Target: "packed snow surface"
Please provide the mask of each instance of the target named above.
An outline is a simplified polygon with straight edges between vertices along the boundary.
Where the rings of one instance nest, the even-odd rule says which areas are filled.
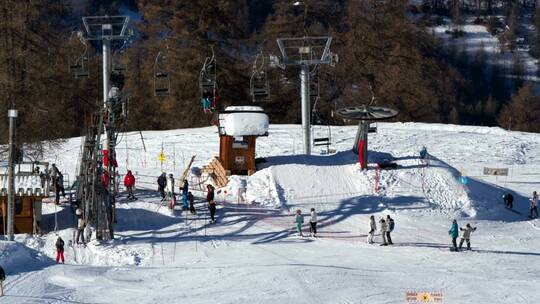
[[[91,241],[86,248],[66,246],[66,265],[57,265],[54,260],[55,224],[59,235],[68,243],[73,237],[74,220],[70,205],[43,204],[42,226],[49,232],[42,236],[16,235],[16,242],[0,241],[0,262],[8,274],[1,303],[368,303],[406,303],[406,293],[425,292],[443,295],[443,303],[535,303],[539,301],[540,220],[528,220],[528,200],[533,190],[540,190],[540,134],[510,132],[497,128],[411,123],[379,123],[377,132],[369,137],[369,170],[362,172],[352,151],[356,127],[331,127],[333,155],[301,155],[301,127],[296,125],[270,125],[269,136],[258,139],[257,154],[266,160],[251,177],[232,176],[227,187],[218,190],[217,224],[209,224],[202,189],[211,180],[189,176],[190,189],[196,197],[197,215],[170,210],[159,202],[156,179],[161,170],[180,175],[192,155],[196,155],[194,166],[201,167],[217,154],[219,138],[216,127],[165,131],[128,132],[119,136],[118,161],[122,175],[130,168],[136,176],[138,201],[127,202],[123,192],[117,205],[116,239],[109,242]],[[73,138],[48,155],[48,160],[56,163],[67,180],[75,175],[81,139]],[[463,227],[468,223],[477,228],[471,239],[473,252],[450,252],[448,231],[453,218]],[[394,246],[381,246],[380,230],[375,234],[376,245],[365,244],[371,214],[378,220],[390,214],[397,225],[392,235]],[[304,233],[308,234],[309,208],[317,209],[319,237],[298,237],[293,229],[293,212],[299,208],[305,216]],[[391,157],[399,166],[395,170],[375,171],[375,161]],[[509,168],[509,176],[483,176],[483,167]],[[507,191],[513,192],[515,213],[504,208],[500,195]],[[422,165],[417,154],[424,144],[430,155],[429,166]],[[248,183],[245,201],[239,200],[237,194],[242,178]],[[157,160],[162,148],[167,160],[162,164]],[[459,182],[462,176],[469,178],[466,184]]]

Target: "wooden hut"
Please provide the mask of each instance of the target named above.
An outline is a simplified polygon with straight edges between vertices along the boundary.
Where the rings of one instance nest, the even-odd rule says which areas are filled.
[[[268,135],[269,120],[262,107],[246,106],[241,107],[228,107],[219,114],[219,127],[220,145],[219,160],[227,175],[235,174],[240,175],[252,175],[256,170],[255,160],[256,152],[256,137]]]
[[[15,213],[14,222],[14,233],[36,233],[40,231],[40,224],[42,212],[42,200],[48,196],[49,190],[49,182],[46,174],[41,174],[34,169],[35,163],[18,164],[18,171],[15,175],[15,196],[14,209]],[[4,228],[7,223],[8,201],[7,191],[8,183],[8,179],[7,172],[0,173],[0,234],[5,234]],[[48,163],[38,163],[44,166],[46,172],[48,167]],[[24,171],[24,165],[31,170]]]

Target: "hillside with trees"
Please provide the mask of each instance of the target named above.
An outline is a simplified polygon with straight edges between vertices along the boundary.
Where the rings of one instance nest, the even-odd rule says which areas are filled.
[[[472,56],[464,55],[462,51],[448,48],[428,30],[441,18],[449,18],[456,26],[455,34],[459,36],[459,26],[472,16],[481,20],[496,33],[497,28],[509,28],[506,32],[497,34],[503,44],[511,49],[519,47],[520,24],[527,15],[533,25],[540,24],[540,13],[535,13],[535,1],[416,1],[414,6],[407,0],[390,1],[370,0],[304,0],[295,5],[290,0],[145,0],[89,1],[51,0],[25,1],[4,0],[0,4],[0,86],[0,134],[3,142],[7,137],[7,108],[16,107],[20,113],[18,135],[21,141],[30,142],[82,135],[90,114],[101,105],[101,57],[99,45],[94,44],[88,49],[90,77],[74,79],[69,72],[69,65],[85,51],[75,33],[82,28],[81,16],[126,14],[130,16],[134,35],[127,46],[117,48],[113,59],[127,66],[125,91],[129,96],[129,122],[123,126],[124,130],[151,130],[206,126],[212,123],[213,116],[203,113],[198,84],[199,73],[205,58],[214,53],[217,60],[217,75],[221,99],[217,108],[222,109],[228,105],[250,105],[249,86],[253,62],[258,53],[279,55],[276,37],[292,37],[330,35],[334,38],[332,50],[339,55],[340,61],[335,67],[319,67],[321,97],[317,107],[320,123],[344,124],[331,114],[335,108],[368,102],[374,93],[376,104],[396,107],[400,112],[399,121],[435,122],[502,126],[520,130],[538,132],[540,127],[534,120],[539,114],[538,99],[531,79],[507,79],[499,67],[487,67],[485,56],[480,52]],[[298,68],[289,67],[285,70],[269,69],[271,101],[263,105],[270,114],[272,123],[300,123]],[[163,68],[170,74],[171,94],[165,97],[154,97],[153,86],[156,57],[160,52]],[[533,57],[538,56],[539,35],[536,29],[527,35]],[[513,66],[517,74],[522,64],[517,57]],[[496,14],[504,16],[502,25],[491,17]]]

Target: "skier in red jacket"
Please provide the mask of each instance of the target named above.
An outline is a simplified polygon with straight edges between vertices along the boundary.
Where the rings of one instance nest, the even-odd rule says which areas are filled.
[[[127,199],[130,200],[135,200],[136,198],[134,195],[135,178],[130,169],[128,171],[124,179],[124,185],[126,188],[128,192],[128,196]]]

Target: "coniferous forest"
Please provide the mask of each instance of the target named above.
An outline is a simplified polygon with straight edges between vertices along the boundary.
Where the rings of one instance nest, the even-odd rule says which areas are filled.
[[[152,130],[207,126],[211,124],[213,117],[202,111],[198,81],[203,61],[214,52],[217,64],[217,79],[221,98],[217,108],[222,109],[228,105],[250,105],[249,84],[254,60],[258,53],[279,55],[276,37],[333,36],[332,51],[339,55],[339,63],[333,67],[319,66],[320,98],[316,109],[319,124],[345,124],[332,114],[335,108],[368,103],[374,94],[376,104],[396,108],[400,113],[398,121],[434,122],[498,126],[515,130],[540,132],[540,101],[534,80],[522,77],[523,63],[516,56],[510,66],[513,77],[505,77],[504,70],[496,66],[490,66],[482,49],[472,55],[447,45],[429,30],[442,18],[447,18],[457,25],[454,35],[459,36],[459,26],[468,18],[475,18],[497,33],[497,26],[511,29],[498,37],[511,49],[515,43],[520,18],[529,14],[533,25],[540,24],[540,14],[536,14],[535,1],[430,1],[332,0],[303,0],[295,4],[289,0],[134,0],[101,1],[92,0],[2,0],[0,4],[0,134],[3,142],[7,137],[7,109],[14,107],[19,110],[18,140],[29,142],[83,135],[89,115],[101,106],[101,57],[99,44],[91,44],[86,50],[75,32],[83,30],[81,16],[122,14],[130,16],[133,35],[128,44],[116,46],[113,61],[126,67],[124,94],[129,95],[129,119],[122,130]],[[272,123],[300,123],[298,68],[269,69],[269,77],[271,100],[262,106],[269,112]],[[154,75],[157,54],[161,54],[160,67],[170,75],[171,95],[164,97],[154,97]],[[76,61],[85,51],[88,55],[89,78],[74,78],[69,69],[70,63]],[[540,38],[535,29],[528,38],[532,56],[537,58]],[[497,24],[492,15],[503,15],[503,24]]]

